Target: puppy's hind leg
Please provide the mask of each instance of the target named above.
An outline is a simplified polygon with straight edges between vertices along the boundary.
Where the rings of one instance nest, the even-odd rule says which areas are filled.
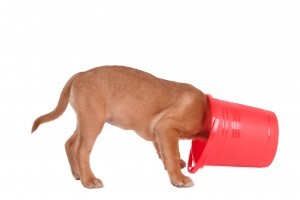
[[[91,169],[89,159],[90,161],[90,154],[92,150],[94,144],[97,137],[100,133],[102,129],[105,122],[105,115],[97,111],[97,109],[89,108],[90,109],[84,108],[87,110],[83,110],[77,113],[78,123],[78,136],[77,140],[75,144],[74,153],[74,157],[77,164],[79,173],[80,175],[80,179],[84,187],[89,188],[99,188],[104,186],[101,180],[95,177]]]
[[[77,164],[75,160],[74,149],[75,145],[78,135],[78,130],[76,129],[73,135],[67,140],[65,144],[65,148],[68,159],[70,165],[71,171],[73,175],[76,180],[80,180],[80,176]]]

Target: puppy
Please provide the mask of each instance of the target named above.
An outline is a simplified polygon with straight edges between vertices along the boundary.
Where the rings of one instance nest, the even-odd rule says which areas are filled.
[[[81,72],[76,74],[68,80],[61,93],[57,106],[53,111],[38,118],[34,121],[32,128],[32,134],[43,123],[48,122],[57,118],[64,112],[69,102],[76,113],[77,119],[77,126],[73,134],[65,144],[66,153],[69,161],[72,173],[75,179],[80,180],[84,187],[89,188],[98,188],[103,187],[102,181],[95,177],[91,169],[89,160],[92,149],[96,139],[100,133],[105,122],[119,127],[123,129],[133,130],[144,139],[153,143],[159,157],[163,162],[164,166],[168,173],[171,183],[177,187],[189,187],[193,186],[193,181],[181,172],[181,168],[185,167],[185,163],[180,159],[179,146],[178,148],[179,139],[207,139],[209,136],[209,125],[210,115],[209,102],[205,94],[196,88],[188,84],[170,81],[158,78],[148,73],[132,68],[121,66],[105,66],[92,69],[85,72]]]

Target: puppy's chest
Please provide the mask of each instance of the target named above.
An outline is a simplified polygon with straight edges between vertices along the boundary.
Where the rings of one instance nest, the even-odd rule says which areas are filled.
[[[206,128],[202,123],[198,124],[194,123],[195,124],[190,124],[184,128],[179,131],[180,139],[189,139],[193,140],[202,139],[207,139],[209,135],[209,129]]]
[[[180,135],[180,139],[185,140],[204,140],[208,139],[208,137],[206,133],[198,132],[199,133],[191,134]]]

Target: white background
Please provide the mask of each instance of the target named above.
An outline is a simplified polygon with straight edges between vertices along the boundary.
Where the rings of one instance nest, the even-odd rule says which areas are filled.
[[[300,2],[296,0],[219,0],[201,1],[153,0],[149,1],[137,0],[84,1],[70,0],[0,0],[0,176],[0,199],[156,199],[300,199],[300,162],[299,158],[300,142],[299,113],[300,91]],[[96,175],[103,180],[105,188],[96,190],[88,190],[82,187],[80,182],[73,180],[64,151],[64,143],[72,133],[75,127],[75,116],[70,106],[60,119],[41,126],[34,135],[30,135],[31,124],[35,118],[52,110],[56,104],[63,85],[74,73],[104,64],[120,64],[135,67],[149,72],[161,78],[190,83],[207,93],[219,98],[271,110],[277,114],[280,127],[280,137],[277,155],[272,165],[266,169],[221,167],[206,167],[191,176],[196,184],[192,189],[177,189],[170,184],[166,173],[151,144],[138,137],[135,133],[107,125],[98,139],[92,154],[92,167]],[[182,157],[187,161],[190,145],[190,141],[182,141],[180,146]]]

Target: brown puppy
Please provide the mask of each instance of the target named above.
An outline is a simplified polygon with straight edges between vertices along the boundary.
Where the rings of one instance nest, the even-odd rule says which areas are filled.
[[[191,85],[164,80],[142,71],[127,67],[119,66],[105,66],[92,69],[88,71],[76,74],[67,82],[62,91],[57,107],[51,112],[36,119],[32,128],[33,133],[41,124],[53,120],[60,116],[65,110],[69,102],[77,114],[77,127],[73,134],[68,140],[65,145],[66,151],[73,176],[78,180],[80,179],[84,187],[91,188],[98,188],[103,186],[101,180],[95,177],[90,167],[89,159],[95,140],[100,133],[105,122],[120,127],[120,128],[133,130],[146,140],[152,141],[168,173],[171,182],[174,186],[181,187],[189,187],[193,185],[192,179],[182,174],[181,169],[186,164],[180,158],[178,143],[180,139],[194,139],[207,138],[209,134],[209,127],[208,122],[210,118],[209,107],[209,103],[205,94]]]

